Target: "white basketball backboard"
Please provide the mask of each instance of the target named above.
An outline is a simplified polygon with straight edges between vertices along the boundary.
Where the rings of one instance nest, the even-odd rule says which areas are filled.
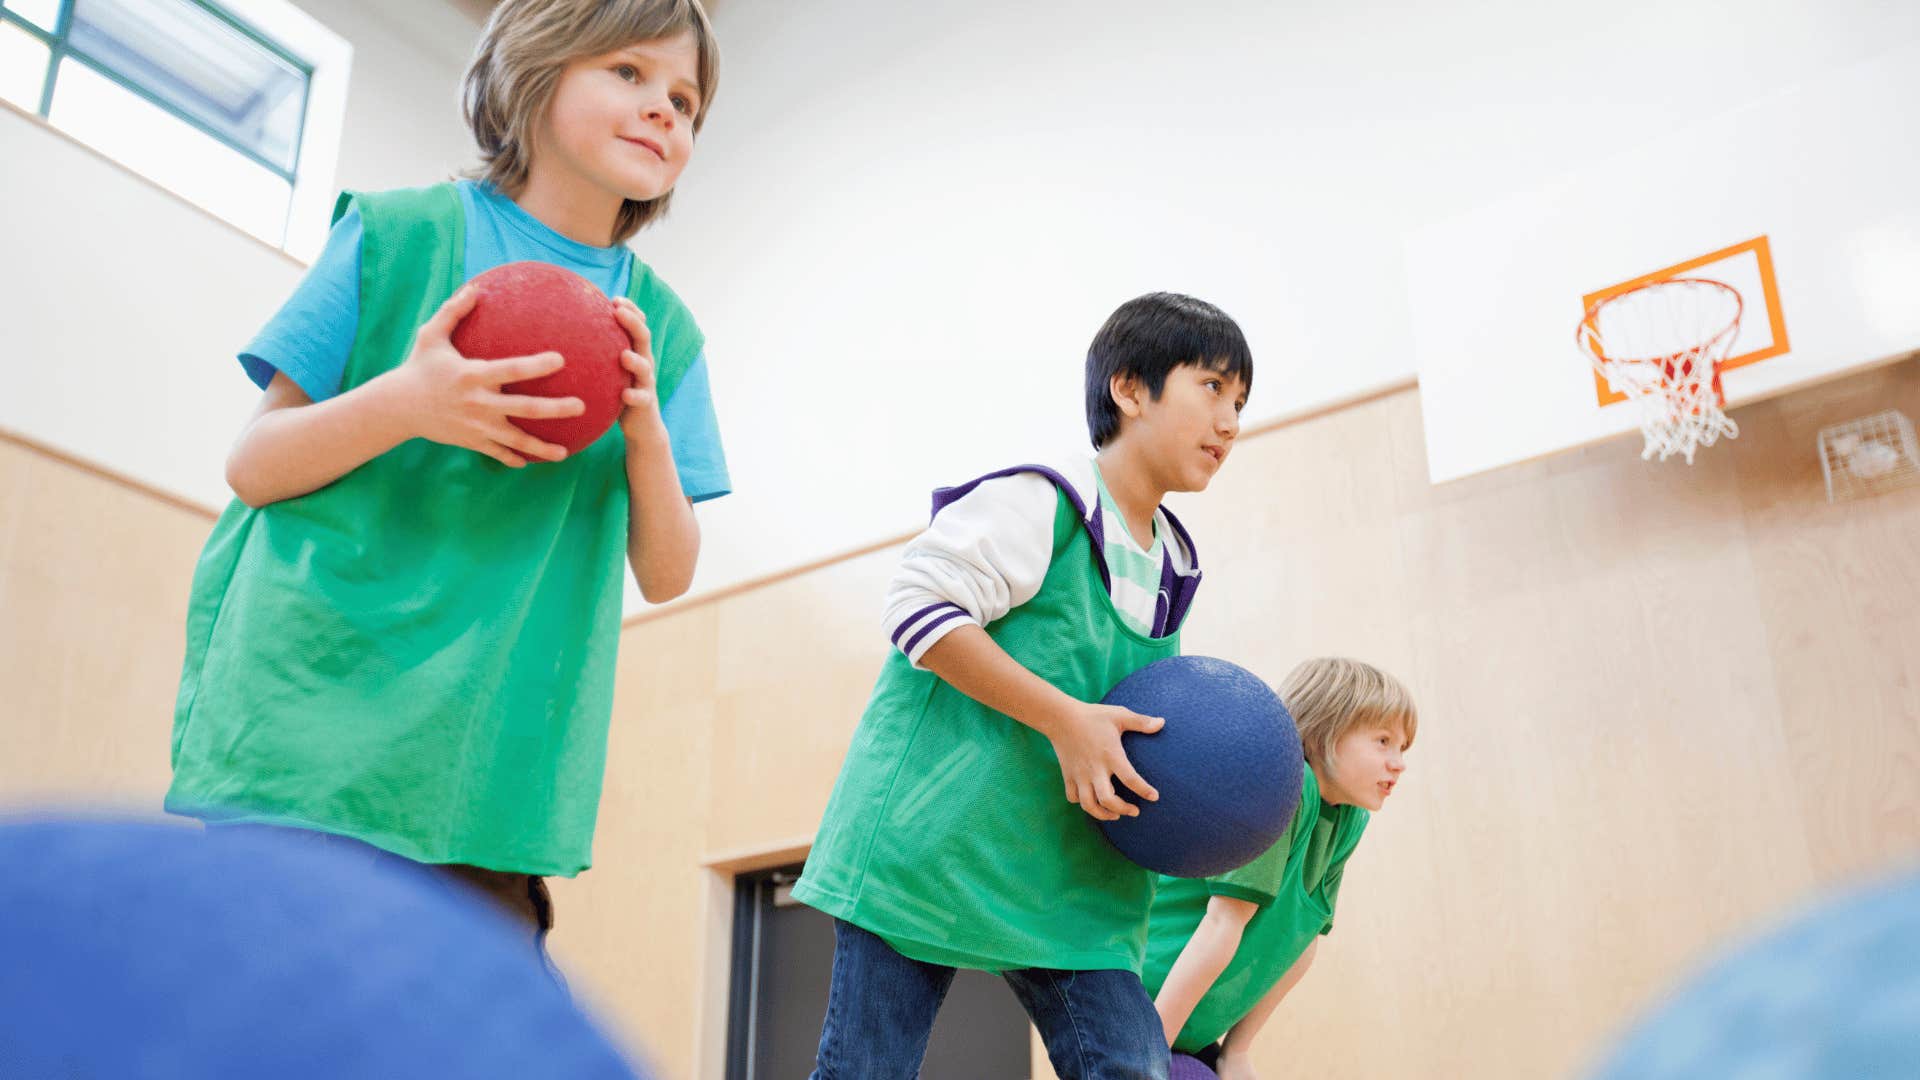
[[[1683,275],[1721,279],[1741,292],[1746,309],[1722,379],[1729,408],[1920,349],[1920,139],[1920,45],[1908,47],[1732,110],[1708,110],[1669,138],[1613,156],[1586,161],[1554,187],[1512,195],[1410,234],[1406,251],[1410,305],[1432,480],[1439,482],[1596,441],[1635,428],[1636,416],[1593,372],[1575,345],[1574,329],[1595,300],[1641,283]]]

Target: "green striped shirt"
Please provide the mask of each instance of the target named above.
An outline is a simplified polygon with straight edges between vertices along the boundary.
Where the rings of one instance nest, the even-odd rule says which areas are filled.
[[[1099,498],[1108,527],[1104,529],[1104,553],[1111,577],[1110,594],[1116,608],[1131,629],[1144,635],[1152,635],[1166,554],[1157,512],[1151,546],[1144,551],[1133,536],[1096,463],[1094,468]]]

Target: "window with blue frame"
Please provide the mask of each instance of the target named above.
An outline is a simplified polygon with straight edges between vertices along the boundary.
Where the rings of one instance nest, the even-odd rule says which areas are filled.
[[[0,0],[0,97],[275,246],[285,246],[315,66],[212,0]]]

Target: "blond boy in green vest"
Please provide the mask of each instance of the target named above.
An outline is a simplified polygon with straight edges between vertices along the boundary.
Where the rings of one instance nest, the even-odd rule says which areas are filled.
[[[1280,692],[1298,727],[1307,763],[1300,801],[1288,834],[1248,865],[1206,880],[1159,877],[1152,909],[1143,979],[1155,998],[1166,1040],[1175,1051],[1197,1057],[1227,1080],[1252,1080],[1251,1045],[1271,1014],[1312,963],[1319,937],[1330,932],[1345,865],[1359,842],[1371,813],[1380,810],[1406,770],[1404,755],[1417,733],[1417,713],[1411,696],[1397,680],[1369,664],[1339,657],[1304,661],[1289,674]]]
[[[475,179],[425,188],[343,195],[325,254],[240,360],[265,393],[227,463],[236,499],[216,524],[194,576],[172,745],[170,809],[221,824],[263,826],[430,865],[498,900],[541,944],[553,918],[544,875],[573,875],[588,866],[609,725],[625,563],[650,601],[686,590],[700,545],[691,502],[725,493],[729,485],[707,387],[702,335],[684,305],[624,243],[665,210],[715,91],[718,47],[698,0],[507,0],[494,11],[466,79],[464,108],[483,160]],[[476,300],[464,282],[493,266],[528,258],[562,265],[599,285],[632,344],[621,360],[631,379],[616,426],[572,455],[517,428],[511,419],[577,416],[582,402],[509,394],[502,387],[558,369],[557,353],[486,362],[460,356],[449,335]]]

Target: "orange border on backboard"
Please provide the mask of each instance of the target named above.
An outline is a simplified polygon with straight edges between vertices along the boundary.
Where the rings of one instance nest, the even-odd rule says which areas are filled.
[[[1705,265],[1749,252],[1753,253],[1757,261],[1772,338],[1771,346],[1727,358],[1720,366],[1721,372],[1781,355],[1790,350],[1768,238],[1765,234],[1746,241],[1588,294],[1582,300],[1583,317],[1600,301],[1653,282],[1674,278]],[[1599,373],[1594,372],[1597,402],[1602,407],[1627,400],[1625,395],[1614,391]]]

